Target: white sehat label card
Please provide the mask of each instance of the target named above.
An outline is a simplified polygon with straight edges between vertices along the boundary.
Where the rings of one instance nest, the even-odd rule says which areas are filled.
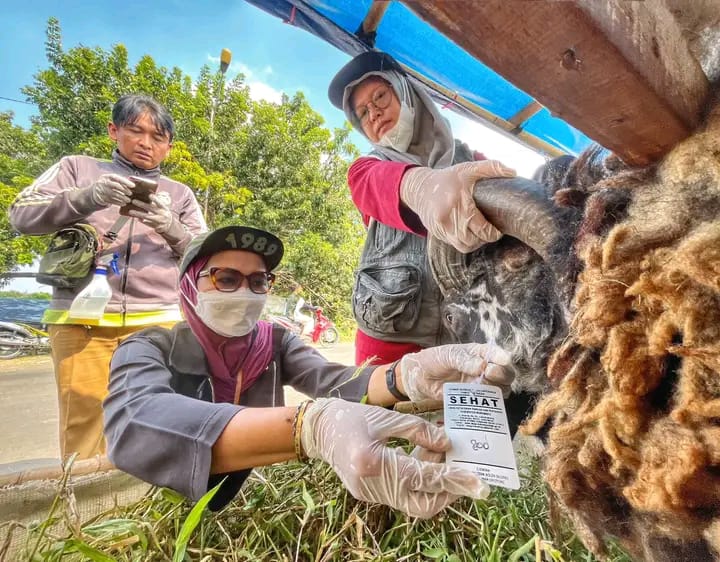
[[[446,433],[452,442],[452,448],[446,455],[446,464],[475,472],[479,477],[489,484],[512,489],[520,489],[520,483],[514,451],[501,390],[495,386],[466,383],[445,383],[443,387],[444,401],[444,422]]]

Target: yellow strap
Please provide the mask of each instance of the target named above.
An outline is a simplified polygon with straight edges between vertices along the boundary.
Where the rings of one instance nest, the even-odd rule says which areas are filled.
[[[127,313],[124,315],[121,313],[108,313],[104,314],[102,319],[85,319],[69,317],[67,310],[61,310],[47,309],[43,315],[42,322],[46,324],[77,324],[93,326],[115,327],[132,326],[141,326],[167,322],[177,322],[183,320],[179,310],[170,310]]]

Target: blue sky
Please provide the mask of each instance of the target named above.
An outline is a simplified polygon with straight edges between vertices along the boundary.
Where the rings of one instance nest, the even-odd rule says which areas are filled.
[[[349,57],[309,34],[291,26],[240,0],[222,2],[214,0],[198,2],[172,0],[160,2],[129,0],[122,2],[68,0],[64,2],[41,0],[25,1],[3,0],[4,28],[12,32],[0,35],[0,66],[3,70],[3,79],[0,83],[0,96],[22,98],[19,87],[31,83],[33,74],[46,66],[44,48],[46,20],[51,16],[59,18],[63,32],[63,43],[66,48],[79,44],[106,48],[116,43],[123,43],[129,50],[131,64],[145,54],[150,54],[158,63],[169,67],[177,66],[190,75],[196,75],[200,67],[218,56],[223,47],[233,52],[233,64],[229,72],[245,72],[251,83],[263,84],[265,93],[303,90],[315,109],[325,116],[330,126],[340,126],[344,117],[328,103],[326,96],[327,83],[332,75]],[[12,109],[16,112],[19,124],[24,125],[33,107],[0,100],[0,110]]]
[[[0,34],[0,67],[3,77],[0,83],[0,96],[23,100],[20,87],[32,83],[33,74],[47,66],[44,49],[46,21],[51,15],[60,19],[65,49],[80,44],[105,48],[121,42],[128,48],[131,65],[147,53],[161,65],[178,68],[195,77],[203,64],[216,65],[222,48],[229,48],[234,56],[228,75],[243,72],[255,98],[278,100],[282,91],[291,94],[299,90],[303,92],[314,109],[322,115],[330,128],[342,126],[345,117],[327,101],[327,86],[334,73],[349,59],[347,55],[308,33],[293,27],[241,0],[193,2],[189,0],[166,0],[159,2],[128,0],[123,2],[72,0],[61,2],[45,0],[2,0],[4,34]],[[455,135],[476,149],[517,169],[520,175],[529,176],[543,161],[542,157],[506,137],[447,111]],[[33,106],[0,99],[0,111],[13,110],[16,124],[28,127],[30,117],[35,111]],[[9,288],[31,291],[48,289],[31,281],[17,281]],[[362,151],[368,146],[359,134],[352,138]]]

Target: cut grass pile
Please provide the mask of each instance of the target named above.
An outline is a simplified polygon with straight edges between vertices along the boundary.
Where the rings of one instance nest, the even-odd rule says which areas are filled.
[[[153,489],[138,502],[124,508],[116,508],[82,525],[73,514],[72,494],[61,490],[46,520],[27,530],[26,541],[20,560],[55,561],[63,560],[124,561],[207,561],[216,560],[243,561],[383,561],[428,560],[442,562],[512,562],[531,561],[578,562],[595,560],[563,525],[550,526],[545,492],[536,462],[525,462],[523,488],[516,492],[495,488],[487,501],[460,500],[431,520],[425,521],[407,517],[386,507],[357,502],[346,492],[331,469],[319,461],[309,464],[289,463],[256,470],[234,502],[220,512],[212,513],[204,509],[203,499],[194,506],[172,491],[165,489]],[[616,549],[609,559],[614,562],[629,562],[629,558]],[[17,525],[11,532],[23,532]]]

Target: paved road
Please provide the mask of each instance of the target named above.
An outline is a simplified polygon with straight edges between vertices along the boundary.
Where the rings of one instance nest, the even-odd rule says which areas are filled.
[[[58,415],[55,385],[50,357],[47,355],[26,357],[0,362],[0,474],[21,469],[30,464],[35,465],[47,459],[55,459],[59,457],[57,434]],[[329,360],[350,364],[354,361],[354,348],[352,343],[342,343],[327,349],[318,348]],[[297,404],[303,396],[287,388],[286,400],[289,405]],[[13,463],[12,470],[8,463]]]
[[[3,464],[30,459],[58,458],[57,427],[58,415],[55,386],[50,355],[25,357],[0,362],[0,433],[0,470]]]

